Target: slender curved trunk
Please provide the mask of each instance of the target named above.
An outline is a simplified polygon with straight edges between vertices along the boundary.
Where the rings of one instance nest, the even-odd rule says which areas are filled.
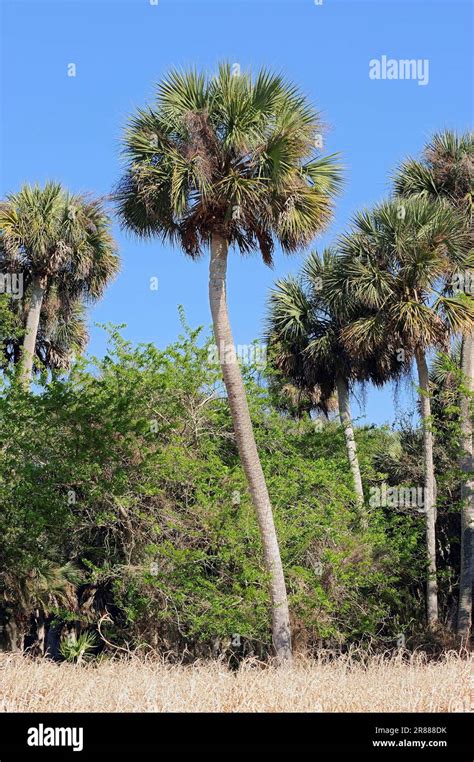
[[[288,663],[292,658],[289,612],[286,588],[275,525],[269,496],[255,441],[244,385],[236,355],[227,311],[226,282],[228,244],[221,236],[213,235],[211,243],[211,250],[209,288],[210,305],[218,353],[228,397],[238,449],[254,507],[256,511],[263,545],[265,566],[270,578],[270,592],[272,611],[272,621],[273,644],[278,663]]]
[[[457,632],[464,640],[469,638],[472,625],[472,605],[474,574],[474,498],[472,422],[471,401],[470,395],[462,395],[461,401],[462,451],[460,463],[464,476],[462,487],[461,530],[461,559],[459,600]],[[470,391],[474,391],[474,337],[472,334],[463,338],[462,355],[462,370],[465,377],[464,382]]]
[[[46,278],[43,276],[37,276],[33,278],[31,297],[28,312],[24,339],[21,356],[20,378],[23,385],[27,388],[31,381],[36,344],[41,311],[46,284]]]
[[[431,424],[431,405],[429,393],[429,373],[424,350],[418,349],[415,354],[419,380],[421,412],[423,432],[424,484],[424,503],[426,527],[427,561],[428,571],[426,593],[427,617],[428,627],[434,627],[438,621],[438,605],[436,555],[436,519],[435,486],[433,452],[433,436]]]
[[[364,497],[362,481],[359,464],[350,408],[349,386],[347,380],[341,377],[337,377],[336,383],[340,421],[343,427],[345,436],[347,453],[350,467],[353,476],[354,486],[360,507],[364,506]],[[362,519],[365,524],[367,520],[364,512]]]

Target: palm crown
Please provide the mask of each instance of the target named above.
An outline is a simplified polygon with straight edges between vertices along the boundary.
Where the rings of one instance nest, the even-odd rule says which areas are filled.
[[[0,204],[0,234],[1,238],[0,263],[5,270],[24,271],[26,289],[34,276],[46,277],[47,293],[54,287],[59,298],[65,300],[81,297],[94,300],[100,297],[109,281],[118,271],[119,263],[110,229],[110,220],[103,210],[101,202],[81,195],[68,194],[59,184],[49,182],[44,188],[25,186],[17,193],[8,196],[5,202]]]
[[[348,298],[337,288],[333,288],[334,274],[339,265],[338,253],[332,249],[326,249],[320,257],[316,251],[310,255],[305,263],[301,277],[280,280],[271,294],[267,331],[269,344],[274,347],[275,365],[301,388],[320,387],[323,400],[329,400],[334,392],[338,378],[346,379],[347,383],[370,380],[378,386],[401,374],[405,365],[398,360],[392,342],[385,336],[384,341],[363,357],[360,353],[350,353],[344,343],[344,332],[352,321],[363,315],[367,318],[375,313],[353,297]]]
[[[464,294],[453,294],[452,284],[454,273],[473,265],[473,256],[468,251],[468,235],[460,215],[442,201],[435,202],[422,198],[412,197],[401,200],[394,199],[379,205],[371,211],[357,214],[352,231],[340,240],[341,257],[333,282],[336,292],[358,299],[374,312],[370,315],[361,316],[345,329],[344,336],[349,347],[366,353],[379,344],[384,335],[392,335],[408,353],[433,347],[447,348],[450,334],[465,330],[472,324],[474,316],[471,298]]]
[[[474,139],[472,133],[458,134],[449,130],[434,135],[430,143],[426,147],[421,161],[410,159],[402,163],[395,174],[394,187],[396,194],[402,196],[443,197],[449,200],[452,204],[465,206],[472,210],[472,180],[474,156]]]
[[[203,74],[173,72],[159,85],[155,105],[139,111],[129,124],[125,137],[126,172],[116,191],[120,214],[126,226],[142,236],[157,235],[177,243],[192,257],[198,257],[216,232],[244,252],[259,248],[266,263],[271,264],[275,239],[288,253],[308,243],[330,218],[333,197],[340,187],[340,170],[334,156],[318,157],[315,151],[315,135],[321,132],[320,118],[297,89],[279,77],[262,70],[254,81],[249,74],[234,74],[230,65],[222,64],[216,77],[208,78]]]
[[[94,301],[101,296],[106,286],[119,269],[119,261],[110,229],[110,219],[103,209],[101,201],[68,193],[58,184],[50,182],[43,187],[27,185],[0,204],[0,270],[23,273],[24,299],[20,304],[12,303],[11,309],[25,329],[21,347],[18,333],[3,338],[4,355],[7,362],[19,363],[21,380],[25,387],[29,386],[35,356],[48,368],[68,368],[74,351],[82,350],[87,340],[83,306],[85,301]]]

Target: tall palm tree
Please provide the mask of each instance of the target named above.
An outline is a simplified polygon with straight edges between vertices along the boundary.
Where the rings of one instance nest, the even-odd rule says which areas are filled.
[[[388,380],[401,374],[405,364],[399,361],[389,338],[361,361],[360,355],[348,352],[343,340],[343,331],[351,321],[362,314],[368,314],[367,309],[353,299],[339,298],[340,291],[332,285],[333,270],[338,266],[338,256],[335,250],[327,248],[320,257],[316,251],[308,257],[299,278],[291,277],[278,281],[270,296],[267,326],[267,339],[272,357],[277,368],[300,389],[308,391],[315,388],[320,390],[320,407],[337,395],[340,420],[344,430],[348,459],[360,508],[364,502],[363,486],[358,458],[350,405],[350,389],[355,383],[370,381],[380,386]]]
[[[279,76],[262,70],[254,79],[247,73],[240,74],[224,63],[213,78],[194,71],[185,73],[173,72],[159,84],[155,104],[144,110],[138,110],[131,120],[125,136],[126,172],[117,190],[119,211],[126,227],[145,237],[157,236],[163,240],[177,243],[190,258],[197,258],[210,247],[209,297],[215,336],[239,452],[260,526],[266,568],[269,574],[273,624],[273,642],[278,660],[283,663],[291,658],[290,624],[286,588],[270,500],[255,441],[240,369],[232,349],[233,341],[227,310],[226,277],[229,248],[234,247],[242,253],[259,250],[265,263],[271,264],[275,242],[286,252],[292,252],[309,243],[331,217],[333,195],[339,189],[340,176],[334,157],[318,158],[315,154],[315,134],[322,132],[317,114],[296,87],[288,84]]]
[[[43,187],[25,185],[18,193],[9,195],[0,205],[1,267],[23,273],[26,293],[30,296],[21,355],[20,379],[27,388],[31,379],[43,304],[58,299],[66,311],[80,300],[94,300],[100,297],[109,282],[119,269],[119,261],[110,229],[111,222],[104,210],[101,201],[66,192],[60,184],[49,182]]]
[[[465,216],[466,224],[472,235],[473,207],[474,136],[472,132],[459,135],[452,131],[447,130],[436,134],[424,150],[421,160],[409,159],[399,167],[394,179],[395,190],[398,195],[445,199]],[[463,501],[461,512],[461,560],[457,632],[463,638],[468,639],[472,625],[472,611],[474,576],[474,500],[473,459],[473,433],[471,403],[471,396],[474,391],[474,336],[469,332],[462,337],[461,368],[465,377],[466,392],[461,398],[462,452],[460,458],[460,465],[464,475],[462,487]],[[460,285],[468,286],[465,290],[472,295],[473,274],[459,273]],[[468,283],[462,283],[463,278]]]
[[[471,301],[464,295],[451,294],[446,286],[455,272],[472,266],[472,255],[468,254],[468,236],[461,216],[446,203],[411,197],[403,200],[394,199],[356,216],[352,232],[342,238],[340,243],[342,254],[338,270],[339,288],[341,292],[359,299],[377,313],[356,319],[344,332],[344,338],[349,348],[364,353],[380,341],[380,335],[395,336],[406,353],[415,357],[418,373],[424,442],[424,489],[427,551],[427,618],[430,626],[434,626],[438,619],[437,582],[436,576],[435,487],[433,460],[433,441],[427,352],[432,346],[446,351],[451,334],[473,328],[474,312]]]

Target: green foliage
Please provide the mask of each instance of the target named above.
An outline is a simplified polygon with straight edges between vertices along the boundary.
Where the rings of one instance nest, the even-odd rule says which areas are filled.
[[[49,609],[92,627],[105,612],[113,619],[107,635],[115,645],[146,643],[172,652],[233,648],[232,641],[263,654],[269,652],[269,602],[258,527],[240,465],[219,369],[199,331],[188,330],[176,343],[162,351],[151,345],[130,346],[112,326],[106,358],[76,364],[67,380],[54,380],[38,395],[25,394],[14,385],[5,387],[0,398],[0,439],[3,443],[0,470],[2,509],[0,516],[0,607],[4,620],[19,608],[19,588],[43,562],[82,570],[74,601],[49,589]],[[319,642],[344,643],[374,637],[395,639],[391,616],[399,601],[398,581],[412,564],[412,519],[388,517],[375,509],[367,531],[358,529],[356,503],[346,462],[342,430],[333,422],[318,429],[312,420],[298,421],[280,417],[255,368],[244,367],[244,375],[261,458],[274,508],[297,642],[311,646]],[[382,435],[369,431],[364,433],[361,451],[363,468],[369,469]],[[32,599],[23,606],[22,626],[26,631],[34,604]]]
[[[450,130],[445,130],[440,133],[436,133],[426,146],[420,160],[409,159],[403,162],[398,169],[394,179],[394,190],[397,195],[408,197],[413,195],[425,198],[446,198],[452,205],[464,208],[469,218],[472,213],[472,180],[474,149],[474,138],[473,133],[458,134]]]
[[[285,251],[291,252],[310,242],[331,218],[333,201],[341,185],[341,169],[334,156],[320,156],[315,150],[315,135],[323,131],[320,117],[300,91],[280,76],[262,69],[255,77],[223,62],[214,76],[192,70],[185,72],[173,71],[158,85],[155,102],[145,109],[138,109],[129,122],[123,141],[127,164],[125,173],[116,192],[119,212],[125,225],[143,237],[156,236],[176,243],[191,257],[199,256],[217,232],[243,253],[259,249],[264,261],[271,265],[274,246],[278,241]]]
[[[280,386],[288,381],[307,398],[300,399],[310,409],[320,409],[327,413],[331,407],[331,402],[341,381],[351,386],[358,382],[369,382],[381,386],[389,380],[399,378],[407,369],[407,363],[398,359],[396,346],[386,334],[369,351],[348,353],[343,337],[351,327],[352,321],[373,320],[378,313],[365,307],[362,301],[344,293],[339,284],[339,258],[336,250],[326,248],[321,255],[316,252],[310,254],[297,278],[292,276],[277,282],[269,298],[267,318],[267,340],[270,360],[276,372],[281,375]]]
[[[11,298],[6,294],[0,293],[0,340],[2,343],[12,336],[19,337],[21,336],[21,327],[19,319],[12,310],[10,304]]]
[[[91,656],[91,652],[97,647],[98,641],[97,636],[92,632],[85,632],[76,637],[72,635],[61,643],[60,651],[65,660],[74,663],[80,663]]]
[[[371,316],[359,316],[343,333],[348,351],[368,353],[389,336],[394,337],[394,346],[403,347],[407,358],[417,351],[433,348],[447,349],[451,335],[472,330],[474,311],[472,299],[466,294],[452,294],[452,283],[456,272],[469,270],[473,264],[473,258],[463,216],[443,200],[435,201],[416,196],[400,199],[394,199],[375,206],[373,210],[356,214],[352,231],[340,240],[341,256],[334,278],[334,290],[350,294],[375,311]]]

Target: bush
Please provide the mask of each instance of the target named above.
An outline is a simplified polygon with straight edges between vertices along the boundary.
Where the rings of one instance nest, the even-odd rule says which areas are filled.
[[[175,654],[226,651],[265,654],[269,652],[269,603],[256,518],[244,483],[219,372],[201,332],[188,329],[178,342],[162,351],[151,345],[131,346],[111,327],[109,352],[104,359],[78,363],[67,379],[54,379],[32,396],[5,380],[0,400],[0,482],[2,509],[0,513],[0,615],[5,625],[14,625],[21,639],[38,626],[38,610],[49,628],[73,620],[77,629],[91,631],[106,612],[110,621],[103,627],[109,641],[128,648],[143,644]],[[409,627],[412,611],[400,586],[409,575],[424,574],[414,561],[422,534],[422,520],[374,509],[367,531],[359,528],[341,427],[330,422],[319,430],[310,419],[297,421],[280,416],[256,368],[246,367],[245,378],[258,443],[276,516],[297,644],[310,648],[323,644],[341,645],[368,640],[394,645],[401,628]],[[373,455],[395,437],[386,430],[361,430],[361,459],[367,478],[377,479]],[[71,581],[71,568],[79,577]]]

